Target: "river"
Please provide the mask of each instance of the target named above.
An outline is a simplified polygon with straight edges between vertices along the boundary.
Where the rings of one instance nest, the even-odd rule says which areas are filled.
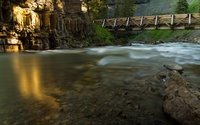
[[[160,79],[159,74],[163,74],[167,75],[169,71],[162,66],[165,64],[178,64],[184,67],[183,78],[195,87],[200,87],[199,81],[200,69],[200,44],[194,44],[177,42],[179,43],[168,43],[156,45],[140,44],[134,44],[131,46],[112,46],[63,50],[52,50],[32,52],[8,53],[0,53],[0,124],[5,125],[64,125],[98,125],[111,124],[115,125],[119,124],[128,125],[176,125],[176,123],[163,113],[162,106],[163,100],[165,95],[164,90],[164,84],[168,77]]]

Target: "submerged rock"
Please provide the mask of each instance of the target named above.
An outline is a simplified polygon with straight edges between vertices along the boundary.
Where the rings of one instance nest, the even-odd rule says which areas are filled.
[[[200,125],[200,102],[199,98],[200,96],[200,92],[196,89],[193,87],[181,77],[181,75],[176,72],[170,72],[169,75],[170,78],[165,84],[166,89],[165,87],[166,98],[163,104],[163,106],[164,112],[168,114],[172,118],[182,125]]]

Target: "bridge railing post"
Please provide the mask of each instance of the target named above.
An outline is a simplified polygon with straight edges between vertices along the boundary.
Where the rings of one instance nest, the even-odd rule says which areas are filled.
[[[117,26],[117,17],[114,21],[113,29],[114,28]]]
[[[189,20],[188,24],[190,25],[192,20],[192,14],[187,15],[189,16]]]
[[[155,19],[155,26],[159,25],[158,24],[158,16],[156,14]]]
[[[128,17],[126,23],[126,27],[129,26],[130,17]]]
[[[102,26],[102,28],[105,27],[105,23],[106,19],[103,19]]]
[[[174,15],[171,15],[171,26],[175,25],[174,24]]]
[[[143,21],[144,17],[142,15],[140,22],[140,26],[144,25],[143,24]]]

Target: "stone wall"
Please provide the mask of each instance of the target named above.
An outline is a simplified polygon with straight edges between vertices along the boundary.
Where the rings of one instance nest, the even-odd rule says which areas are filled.
[[[24,49],[47,49],[59,47],[65,44],[70,37],[75,36],[82,36],[85,23],[82,19],[81,4],[80,0],[0,0],[0,39],[6,41],[5,44],[8,44],[8,40],[9,39],[13,39],[16,41],[13,43],[9,43],[10,44],[22,44]]]

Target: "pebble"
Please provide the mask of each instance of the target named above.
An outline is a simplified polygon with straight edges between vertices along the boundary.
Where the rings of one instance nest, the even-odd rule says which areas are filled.
[[[51,116],[47,116],[46,115],[45,120],[50,120],[51,118]]]
[[[49,123],[54,123],[55,121],[54,120],[50,120]]]
[[[133,106],[136,108],[134,109],[139,109],[139,106],[137,105]]]
[[[131,104],[133,102],[131,100],[127,100],[126,102],[127,104]]]
[[[6,125],[9,123],[6,121],[4,121],[3,124]]]
[[[149,87],[149,91],[154,92],[155,92],[156,89],[152,87]]]
[[[75,106],[72,104],[67,105],[70,107],[71,107]]]
[[[121,112],[118,116],[124,119],[126,118],[126,114],[125,114]]]
[[[165,77],[166,79],[166,74],[164,72],[160,72],[159,74],[160,78],[164,79]]]
[[[60,99],[56,99],[56,102],[62,102],[62,100]]]
[[[146,81],[144,80],[140,80],[140,84],[143,85],[147,84],[146,83]]]

